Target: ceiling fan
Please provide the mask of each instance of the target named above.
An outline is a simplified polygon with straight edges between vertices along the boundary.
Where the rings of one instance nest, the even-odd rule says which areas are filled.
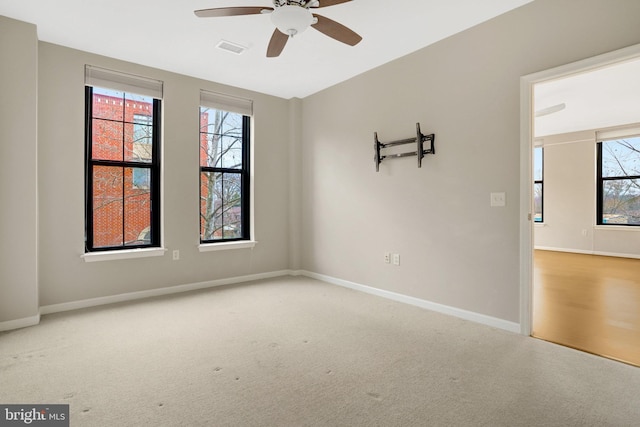
[[[358,44],[363,39],[358,34],[341,24],[323,16],[312,13],[312,9],[322,8],[348,2],[353,0],[273,0],[274,7],[227,7],[196,10],[195,15],[199,17],[221,17],[260,14],[270,14],[273,24],[277,27],[272,36],[267,49],[267,57],[276,57],[281,54],[289,38],[301,33],[310,26],[324,34],[334,39],[351,46]]]

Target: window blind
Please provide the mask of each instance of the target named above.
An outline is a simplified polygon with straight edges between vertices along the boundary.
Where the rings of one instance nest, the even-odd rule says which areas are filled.
[[[253,116],[253,101],[251,100],[235,97],[228,95],[200,90],[200,105],[207,107],[236,113],[248,116]]]
[[[640,125],[636,124],[636,125],[598,131],[596,133],[596,141],[603,141],[640,136]]]
[[[120,72],[96,67],[89,65],[85,65],[85,85],[90,86],[94,86],[148,96],[158,99],[162,99],[163,95],[163,82],[158,80],[148,78]]]

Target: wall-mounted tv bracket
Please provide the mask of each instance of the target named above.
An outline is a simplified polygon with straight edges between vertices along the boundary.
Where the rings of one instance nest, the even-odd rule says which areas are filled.
[[[392,158],[414,156],[418,156],[418,167],[421,168],[422,160],[425,154],[435,154],[435,149],[434,145],[435,139],[435,134],[425,135],[421,133],[420,124],[416,123],[416,137],[412,138],[382,143],[378,139],[377,132],[374,132],[374,144],[375,156],[374,160],[376,165],[376,172],[378,172],[380,163],[387,158]],[[412,143],[417,144],[417,150],[408,152],[392,154],[382,154],[381,152],[383,149],[399,145],[410,144]],[[424,149],[425,142],[430,142],[430,148]]]

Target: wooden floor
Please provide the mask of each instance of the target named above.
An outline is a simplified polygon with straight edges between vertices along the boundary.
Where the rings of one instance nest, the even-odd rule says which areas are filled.
[[[620,258],[536,250],[534,256],[533,335],[538,338],[640,366],[640,259]]]

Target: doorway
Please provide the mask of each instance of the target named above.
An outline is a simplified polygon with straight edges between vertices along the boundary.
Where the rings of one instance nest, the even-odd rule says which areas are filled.
[[[590,73],[640,58],[640,45],[638,45],[575,63],[523,77],[521,81],[521,197],[520,201],[521,223],[520,229],[521,245],[520,249],[521,267],[521,333],[528,335],[534,334],[534,315],[541,315],[540,310],[534,311],[534,303],[538,289],[534,285],[534,272],[540,274],[539,265],[534,264],[534,226],[533,181],[534,177],[533,150],[536,133],[535,112],[542,112],[550,115],[569,109],[567,104],[556,100],[545,105],[537,105],[534,101],[534,87],[573,76],[585,77]],[[599,352],[607,357],[618,358],[597,349],[591,350],[568,340],[559,343],[593,352]],[[591,128],[605,128],[614,124],[604,124],[591,120]],[[593,247],[582,247],[576,252],[583,252],[582,255],[594,253]],[[552,336],[541,338],[556,342],[560,340]],[[588,233],[592,230],[585,226],[579,233]],[[588,221],[592,229],[595,220],[595,216]],[[545,133],[559,132],[556,129]],[[566,277],[566,272],[561,274]],[[610,257],[599,257],[605,259]]]

